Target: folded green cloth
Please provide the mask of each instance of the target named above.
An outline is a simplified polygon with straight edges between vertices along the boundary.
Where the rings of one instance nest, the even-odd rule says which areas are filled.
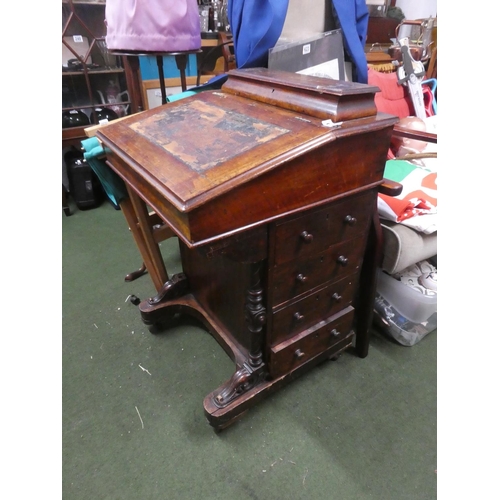
[[[106,150],[95,136],[81,141],[82,146],[84,149],[84,157],[93,170],[100,181],[106,194],[114,206],[118,209],[120,204],[128,195],[125,183],[105,162],[102,156],[106,154]]]
[[[101,147],[102,148],[100,141],[95,136],[84,140],[80,142],[85,150],[86,151],[90,151],[95,148],[97,147]]]

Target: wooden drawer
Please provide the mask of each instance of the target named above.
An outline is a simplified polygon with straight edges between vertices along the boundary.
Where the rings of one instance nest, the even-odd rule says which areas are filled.
[[[337,313],[351,304],[358,281],[358,274],[343,279],[332,284],[291,304],[289,303],[284,307],[276,309],[272,314],[271,329],[269,343],[272,345],[283,341],[290,338],[297,333],[314,325],[321,319],[329,317]]]
[[[307,256],[319,253],[339,242],[350,239],[366,232],[374,207],[376,193],[372,190],[358,195],[352,196],[342,201],[333,203],[322,209],[311,211],[299,217],[277,225],[276,227],[274,264],[276,265]]]
[[[301,259],[277,266],[272,272],[272,281],[270,302],[273,307],[293,298],[306,293],[330,281],[335,281],[356,273],[360,266],[365,247],[366,235],[364,234],[351,240],[340,243],[319,254],[309,258]]]
[[[352,330],[354,314],[354,309],[350,306],[336,315],[325,320],[319,323],[315,327],[305,330],[291,339],[285,341],[269,349],[269,371],[272,377],[278,377],[292,370],[306,362],[335,344],[340,343],[344,346],[343,340],[353,335]]]

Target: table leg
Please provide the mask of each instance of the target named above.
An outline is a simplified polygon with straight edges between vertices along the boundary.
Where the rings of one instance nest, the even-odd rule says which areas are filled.
[[[371,332],[373,317],[373,307],[376,295],[377,277],[377,268],[381,266],[383,254],[382,243],[383,245],[383,237],[379,219],[378,212],[375,206],[370,226],[367,245],[361,270],[360,281],[360,288],[361,292],[356,310],[358,315],[356,331],[356,341],[355,348],[359,357],[363,358],[368,355]]]
[[[64,184],[62,186],[62,207],[64,212],[66,216],[70,216],[71,215],[71,211],[69,206],[67,194]]]
[[[157,291],[161,290],[163,286],[169,279],[160,249],[153,236],[153,230],[149,222],[149,216],[146,205],[139,196],[129,188],[129,199],[124,200],[121,204],[122,210],[126,218],[144,262],[144,263]]]
[[[168,101],[166,95],[165,83],[163,65],[163,56],[160,55],[156,56],[159,78],[161,94],[162,104],[166,104]]]
[[[175,57],[177,68],[179,69],[181,81],[181,87],[183,92],[187,90],[186,73],[186,69],[188,57],[188,55],[184,54],[176,54]]]
[[[133,56],[127,55],[122,57],[127,83],[127,88],[130,94],[131,106],[131,114],[132,114],[145,110],[142,93],[142,80],[140,72],[140,65],[138,56]]]

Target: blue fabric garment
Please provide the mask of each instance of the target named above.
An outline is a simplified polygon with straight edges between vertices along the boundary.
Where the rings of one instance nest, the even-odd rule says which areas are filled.
[[[195,87],[191,87],[187,92],[198,93],[207,90],[216,90],[221,88],[223,84],[227,81],[228,77],[228,73],[222,73],[224,74],[217,75],[213,77],[205,83]],[[172,101],[172,99],[169,95],[169,100]]]
[[[283,28],[288,7],[288,0],[228,0],[228,14],[234,43],[237,68],[268,67],[268,50],[274,46],[278,40]],[[369,15],[365,0],[332,0],[332,5],[337,15],[344,38],[344,46],[353,64],[353,80],[362,83],[367,83],[367,64],[364,46],[366,41]]]
[[[344,38],[344,46],[352,61],[353,65],[353,80],[362,83],[367,83],[368,79],[368,70],[366,56],[364,49],[367,36],[369,13],[366,4],[366,0],[332,0],[334,8],[338,17]]]
[[[188,90],[168,97],[168,102],[174,102],[199,93],[204,91],[211,90],[217,90],[221,88],[223,84],[227,81],[228,76],[227,72],[213,77],[208,81],[201,85],[192,87]]]
[[[228,16],[233,36],[237,68],[267,67],[268,55],[268,49],[274,47],[280,36],[284,23],[288,6],[288,0],[228,0]]]

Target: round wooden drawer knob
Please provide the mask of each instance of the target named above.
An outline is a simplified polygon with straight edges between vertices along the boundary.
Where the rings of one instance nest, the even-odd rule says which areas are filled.
[[[344,218],[344,222],[350,226],[354,226],[357,222],[357,220],[356,218],[349,215],[348,215]]]
[[[298,312],[294,313],[294,319],[298,321],[301,321],[304,317],[305,316],[300,313],[301,312]]]
[[[303,231],[300,235],[301,238],[304,242],[309,243],[313,241],[313,236],[312,234],[307,232],[308,231]]]
[[[305,353],[299,349],[297,349],[294,353],[295,358],[300,359],[305,355]]]
[[[348,258],[342,255],[337,258],[337,262],[342,266],[344,267],[347,266],[348,262]]]

